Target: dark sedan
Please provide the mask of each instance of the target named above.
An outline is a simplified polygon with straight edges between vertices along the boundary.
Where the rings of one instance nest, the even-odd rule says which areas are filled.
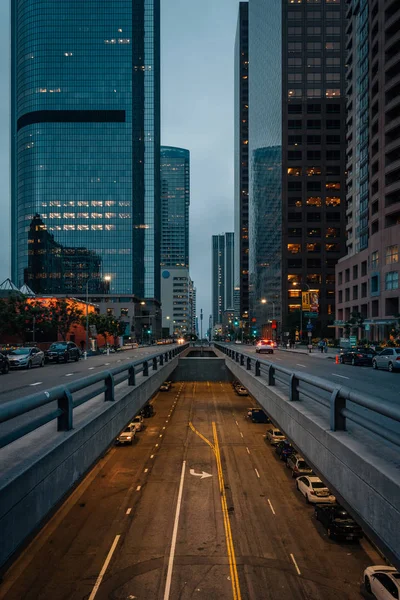
[[[0,354],[0,370],[3,374],[7,374],[9,371],[9,360],[7,356],[5,354],[1,353]]]
[[[275,450],[275,451],[279,457],[282,461],[286,462],[289,456],[296,453],[295,449],[289,442],[285,441],[281,441],[276,445]]]
[[[363,365],[372,366],[372,362],[373,358],[376,354],[375,351],[369,348],[353,348],[345,351],[340,355],[340,363],[345,364],[350,364],[354,366]]]
[[[361,539],[363,536],[363,532],[361,528],[341,506],[337,504],[327,505],[317,504],[315,507],[315,517],[326,529],[329,538],[342,539],[350,541]]]
[[[70,360],[80,361],[81,353],[79,349],[74,342],[57,342],[52,344],[46,352],[45,355],[46,362],[54,362],[58,363],[63,362],[67,363]]]

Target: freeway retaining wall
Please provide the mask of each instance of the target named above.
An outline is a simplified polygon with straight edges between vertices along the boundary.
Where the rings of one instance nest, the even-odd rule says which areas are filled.
[[[232,359],[226,358],[227,366],[235,378],[241,381],[271,418],[273,422],[281,428],[324,481],[328,483],[342,505],[348,509],[363,526],[367,534],[389,559],[400,569],[400,459],[397,449],[387,446],[383,440],[360,433],[330,430],[328,419],[304,401],[292,402],[281,392],[274,387],[269,387],[265,381],[247,371]]]
[[[178,359],[178,366],[173,375],[174,381],[229,381],[229,374],[226,367],[225,358],[213,357],[184,357]]]
[[[116,400],[112,402],[104,402],[104,396],[94,398],[74,410],[74,430],[66,432],[56,432],[56,420],[40,428],[2,449],[0,464],[0,566],[4,565],[21,546],[29,536],[39,529],[45,519],[58,504],[113,443],[118,434],[156,391],[164,380],[168,379],[178,364],[177,356],[154,371],[149,370],[149,376],[137,375],[137,385],[133,388],[124,383],[116,388]]]

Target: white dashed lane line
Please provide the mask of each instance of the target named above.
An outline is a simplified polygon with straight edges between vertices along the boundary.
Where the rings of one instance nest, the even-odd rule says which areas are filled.
[[[73,375],[73,373],[68,373],[70,374],[66,374],[65,377],[68,377]]]
[[[250,453],[250,451],[248,447],[246,447],[246,450],[249,455]]]
[[[88,370],[92,370],[96,367],[89,367]]]
[[[340,378],[347,379],[351,379],[348,377],[344,376],[333,373],[330,373],[333,375]]]
[[[298,363],[296,363],[296,366],[298,366],[302,367],[307,368],[305,365]]]
[[[298,566],[295,558],[293,554],[291,552],[290,556],[293,562],[295,567],[298,574],[299,575],[301,575],[301,573]]]
[[[126,512],[127,516],[128,515],[130,514],[132,509],[130,508],[128,508]]]
[[[272,505],[271,501],[268,499],[268,503],[273,514],[274,515],[276,514]]]
[[[260,477],[260,475],[257,469],[255,469],[256,474],[259,479]]]
[[[32,386],[36,386],[41,384],[44,382],[36,382],[28,385]]]

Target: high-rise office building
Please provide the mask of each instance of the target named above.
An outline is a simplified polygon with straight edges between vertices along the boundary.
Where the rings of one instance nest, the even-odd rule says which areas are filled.
[[[248,209],[249,193],[249,51],[248,2],[239,2],[239,6],[235,45],[235,75],[234,88],[235,98],[234,117],[235,121],[234,130],[235,141],[234,178],[234,212],[235,246],[235,285],[239,292],[239,310],[237,316],[246,321],[248,320],[249,300],[249,214]]]
[[[250,314],[252,331],[260,335],[268,321],[274,319],[281,321],[281,281],[280,277],[281,263],[281,131],[282,122],[281,101],[281,79],[282,7],[280,2],[260,0],[252,0],[249,4],[249,163],[250,173],[249,206],[249,228]]]
[[[296,2],[283,4],[282,37],[282,171],[282,317],[285,329],[292,332],[300,329],[300,323],[315,313],[319,316],[314,321],[316,335],[331,335],[328,325],[333,324],[335,309],[335,264],[345,254],[346,116],[345,93],[345,22],[346,2]],[[312,292],[314,310],[303,315],[301,308],[302,290]]]
[[[345,323],[353,318],[364,326],[358,329],[359,337],[380,341],[389,337],[399,311],[400,185],[400,169],[399,165],[400,145],[400,93],[398,73],[400,69],[400,6],[398,1],[349,0],[347,4],[348,34],[346,63],[347,122],[346,172],[347,255],[336,265],[337,287],[336,294],[338,335],[342,336],[346,332]]]
[[[34,290],[52,293],[52,287],[68,269],[71,293],[83,292],[89,280],[89,291],[96,291],[98,273],[111,275],[111,292],[116,293],[134,293],[141,297],[160,298],[160,170],[159,166],[160,120],[159,0],[141,0],[118,2],[114,0],[91,1],[71,0],[67,2],[13,0],[12,8],[12,277],[22,285],[25,274],[30,273],[29,286]],[[40,219],[52,240],[47,252],[57,254],[57,260],[44,259],[42,249],[30,243],[31,229]],[[48,282],[49,289],[43,290],[43,282]],[[40,263],[40,268],[32,271],[31,267]],[[34,260],[30,260],[32,252],[36,253]]]
[[[234,295],[234,232],[230,232],[212,236],[212,311],[214,324],[222,323],[223,314],[226,309],[233,309]]]
[[[190,195],[190,152],[185,149],[167,146],[162,146],[160,163],[161,175],[161,267],[189,267],[189,217]]]

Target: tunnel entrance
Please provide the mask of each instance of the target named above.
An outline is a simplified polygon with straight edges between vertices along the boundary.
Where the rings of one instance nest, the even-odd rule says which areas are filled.
[[[207,350],[199,349],[197,350],[190,350],[185,356],[192,358],[195,357],[217,357],[216,353],[212,350]]]

